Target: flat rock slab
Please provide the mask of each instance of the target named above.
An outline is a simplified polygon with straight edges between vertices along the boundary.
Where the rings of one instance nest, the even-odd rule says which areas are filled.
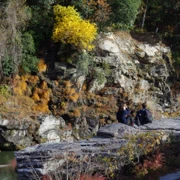
[[[144,131],[154,131],[152,130],[166,132],[175,138],[175,140],[180,140],[180,118],[175,118],[173,119],[166,119],[156,120],[152,122],[154,123],[150,123],[143,126],[140,126],[139,128]]]
[[[137,133],[139,128],[137,126],[136,128],[129,126],[126,125],[121,123],[114,123],[112,124],[106,125],[102,127],[98,130],[97,135],[98,137],[111,138],[113,137],[120,138],[124,137],[126,135],[135,134]]]
[[[151,131],[155,130],[156,131],[162,131],[172,133],[176,136],[180,135],[180,118],[175,118],[173,119],[167,119],[155,120],[151,123],[146,124],[142,126],[135,126],[133,127],[125,125],[121,123],[115,123],[107,125],[104,126],[99,129],[97,133],[97,136],[107,138],[111,138],[113,137],[118,138],[122,138],[126,135],[129,135],[139,133],[137,132]]]
[[[158,120],[154,120],[153,123],[145,124],[143,127],[143,129],[152,130],[171,130],[180,131],[180,118],[175,118],[177,119],[166,119]]]

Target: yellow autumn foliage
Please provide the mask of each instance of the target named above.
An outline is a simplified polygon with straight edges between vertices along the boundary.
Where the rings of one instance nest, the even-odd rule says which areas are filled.
[[[74,102],[78,102],[77,101],[79,97],[79,94],[77,93],[73,93],[75,94],[71,94],[69,97],[70,100]]]
[[[50,112],[47,104],[42,104],[44,103],[36,105],[33,107],[34,112],[35,111],[39,111],[45,113],[49,113]]]
[[[49,102],[50,98],[50,91],[48,90],[49,91],[45,91],[41,94],[41,98],[44,99],[48,100]]]
[[[39,80],[39,77],[36,75],[32,76],[34,75],[31,75],[28,80],[29,82],[33,84],[37,84]]]
[[[45,81],[43,81],[40,86],[41,89],[47,89],[48,87],[47,82]]]
[[[47,64],[46,66],[44,59],[40,59],[38,65],[38,71],[41,72],[46,72],[47,68]]]
[[[78,117],[82,116],[81,115],[81,113],[79,109],[77,108],[73,110],[73,116]]]
[[[66,87],[68,88],[72,86],[72,83],[69,81],[64,81],[65,87]]]
[[[74,88],[66,88],[65,90],[65,94],[70,95],[74,94],[76,91]]]
[[[26,81],[22,80],[21,81],[17,81],[16,84],[16,85],[13,90],[14,90],[14,94],[17,95],[23,95],[26,90],[27,86],[27,85]]]
[[[59,5],[55,5],[54,8],[54,13],[56,22],[54,26],[52,38],[55,42],[60,42],[70,44],[81,49],[92,50],[93,48],[93,43],[92,45],[93,40],[95,40],[97,33],[97,28],[95,24],[91,23],[87,20],[83,20],[80,16],[80,14],[75,10],[73,6],[64,7],[64,6]]]
[[[40,100],[40,98],[38,94],[39,93],[33,93],[32,99],[36,102]]]

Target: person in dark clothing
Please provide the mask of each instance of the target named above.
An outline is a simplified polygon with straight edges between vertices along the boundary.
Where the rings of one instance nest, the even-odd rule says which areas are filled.
[[[119,109],[117,113],[117,118],[118,122],[119,122],[129,125],[133,125],[133,122],[131,114],[129,109],[126,104],[127,103],[121,103],[119,107]]]
[[[146,103],[143,103],[142,105],[142,109],[141,109],[138,111],[137,111],[135,119],[135,124],[139,126],[142,125],[149,123],[153,123],[152,122],[153,119],[152,114],[149,110],[148,108],[147,110]]]

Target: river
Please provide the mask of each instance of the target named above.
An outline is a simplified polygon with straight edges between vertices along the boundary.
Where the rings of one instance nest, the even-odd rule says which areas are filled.
[[[5,167],[2,165],[7,165],[14,159],[14,155],[13,151],[7,151],[3,152],[0,152],[0,180],[17,180],[17,178],[15,170],[11,167],[10,166]]]

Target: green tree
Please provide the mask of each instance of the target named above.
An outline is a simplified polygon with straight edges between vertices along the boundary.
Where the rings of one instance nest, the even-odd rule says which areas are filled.
[[[177,33],[178,30],[180,25],[180,20],[179,22],[180,16],[180,5],[179,0],[170,0],[172,1],[166,0],[157,0],[159,1],[153,0],[143,0],[142,6],[145,5],[143,6],[147,5],[146,19],[144,25],[144,26],[147,30],[148,31],[154,32],[156,31],[157,33],[157,29],[158,27],[158,32],[163,33]],[[138,18],[142,20],[143,19],[142,12]]]
[[[80,14],[83,19],[89,19],[90,15],[91,15],[93,10],[92,10],[88,4],[89,0],[79,0],[77,1],[70,1],[72,2],[68,5],[73,6],[74,6]]]
[[[136,17],[138,13],[139,8],[141,4],[141,0],[108,0],[108,2],[110,5],[112,10],[112,14],[110,19],[111,23],[117,24],[121,24],[123,26],[129,26],[130,28],[133,27],[134,23],[136,19]]]
[[[39,60],[38,59],[35,55],[36,50],[35,49],[34,40],[31,34],[27,32],[25,32],[22,36],[22,46],[23,44],[22,53],[22,60],[20,65],[22,69],[25,73],[36,72],[37,70],[37,65]]]
[[[32,36],[34,40],[35,46],[37,51],[42,48],[43,45],[48,42],[49,39],[51,39],[53,26],[53,5],[57,3],[57,0],[27,0],[27,3],[28,5],[31,9],[32,17],[33,17],[29,23],[28,24],[27,31],[32,34]]]

